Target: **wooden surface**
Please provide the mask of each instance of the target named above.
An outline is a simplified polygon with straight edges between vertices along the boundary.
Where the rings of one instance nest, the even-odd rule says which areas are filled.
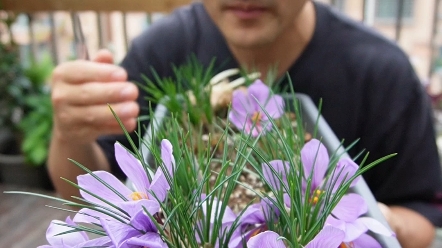
[[[35,189],[9,185],[8,186],[0,184],[0,248],[34,248],[40,245],[47,244],[45,234],[51,220],[56,219],[64,221],[68,213],[64,211],[52,209],[44,205],[61,207],[60,203],[55,201],[34,196],[11,194],[5,194],[4,191],[14,191],[16,190],[41,193],[54,195],[54,193],[49,191],[35,190]]]
[[[132,11],[143,12],[169,12],[178,7],[192,2],[192,0],[0,0],[0,9],[8,10],[18,12],[56,11],[62,10],[67,11],[113,11],[119,11],[128,12]]]

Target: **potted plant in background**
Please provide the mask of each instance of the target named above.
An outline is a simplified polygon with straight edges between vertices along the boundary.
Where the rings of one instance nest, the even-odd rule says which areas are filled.
[[[0,86],[5,92],[0,100],[0,183],[19,185],[48,189],[52,189],[52,185],[48,176],[45,164],[47,154],[52,123],[52,109],[49,91],[46,81],[52,70],[53,66],[50,56],[44,56],[38,61],[30,61],[30,65],[25,67],[20,59],[19,47],[13,40],[9,34],[9,43],[0,43]],[[9,14],[2,21],[7,32],[15,19],[13,15]]]

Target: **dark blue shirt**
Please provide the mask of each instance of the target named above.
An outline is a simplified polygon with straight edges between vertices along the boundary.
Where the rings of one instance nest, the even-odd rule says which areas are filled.
[[[405,206],[420,212],[436,225],[442,226],[442,212],[438,206],[440,202],[441,174],[438,153],[435,141],[431,108],[428,98],[406,55],[397,45],[361,24],[349,19],[334,11],[325,5],[315,3],[316,13],[316,25],[313,37],[301,55],[290,68],[289,72],[295,91],[309,95],[315,103],[323,101],[322,114],[338,138],[347,145],[356,140],[361,139],[349,153],[352,157],[364,149],[370,153],[369,160],[374,160],[393,153],[398,153],[397,156],[382,163],[364,174],[364,178],[378,201],[388,204],[395,204]],[[122,65],[127,70],[130,80],[142,82],[141,74],[152,77],[151,68],[155,69],[161,77],[173,75],[172,66],[186,63],[190,55],[195,55],[204,65],[208,65],[215,56],[215,68],[219,71],[239,66],[229,50],[221,33],[207,14],[201,2],[180,9],[155,23],[134,41]],[[122,174],[115,160],[113,145],[117,138],[120,142],[129,147],[125,137],[108,136],[99,139],[99,143],[105,151],[115,174]],[[145,92],[140,90],[139,102],[142,107],[141,115],[148,115],[148,103],[144,100]],[[281,84],[288,84],[287,78]]]

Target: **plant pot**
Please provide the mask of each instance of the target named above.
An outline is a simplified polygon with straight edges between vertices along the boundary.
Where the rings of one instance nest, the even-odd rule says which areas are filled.
[[[19,146],[12,132],[2,130],[0,133],[0,183],[10,185],[14,185],[24,187],[29,187],[47,190],[53,190],[53,186],[49,176],[45,165],[33,166],[27,164],[24,157],[20,152]]]
[[[309,96],[302,94],[296,94],[296,97],[291,94],[283,95],[288,109],[289,110],[294,112],[294,100],[298,101],[300,110],[302,114],[302,119],[305,124],[306,132],[313,133],[316,126],[316,138],[319,138],[324,145],[328,150],[331,155],[334,152],[343,156],[349,156],[345,151],[344,147],[342,147],[341,143],[320,113],[316,106]],[[164,125],[164,120],[170,115],[167,109],[164,105],[158,104],[155,110],[154,117],[147,129],[142,143],[149,145],[141,146],[140,151],[147,164],[156,164],[153,156],[148,149],[152,140],[151,135],[159,132],[159,131]],[[385,226],[389,226],[378,206],[376,201],[371,191],[363,178],[361,178],[352,190],[354,192],[362,196],[365,200],[369,208],[365,216],[374,218],[381,222]],[[374,233],[371,235],[384,247],[392,248],[401,247],[398,241],[395,237],[388,237]]]

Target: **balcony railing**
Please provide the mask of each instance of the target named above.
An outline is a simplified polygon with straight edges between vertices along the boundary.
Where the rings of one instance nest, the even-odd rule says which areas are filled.
[[[13,12],[21,15],[21,20],[20,27],[13,30],[14,37],[22,45],[30,50],[29,55],[35,58],[43,50],[48,49],[50,52],[55,63],[69,59],[72,55],[70,51],[72,46],[72,29],[70,25],[69,12],[79,12],[86,30],[88,38],[88,45],[92,52],[101,48],[109,48],[122,57],[128,48],[131,39],[135,34],[128,29],[129,25],[133,30],[133,20],[137,19],[138,30],[148,25],[154,20],[155,15],[169,13],[178,7],[191,3],[193,0],[31,0],[0,0],[0,12],[3,11]],[[41,25],[37,24],[43,20],[45,28],[42,32]],[[141,21],[145,19],[144,23]]]
[[[149,13],[156,12],[169,12],[178,7],[190,3],[192,0],[31,0],[0,0],[0,9],[18,12],[28,12],[51,11],[100,11],[104,12],[115,11],[129,12],[138,11],[144,11]]]

